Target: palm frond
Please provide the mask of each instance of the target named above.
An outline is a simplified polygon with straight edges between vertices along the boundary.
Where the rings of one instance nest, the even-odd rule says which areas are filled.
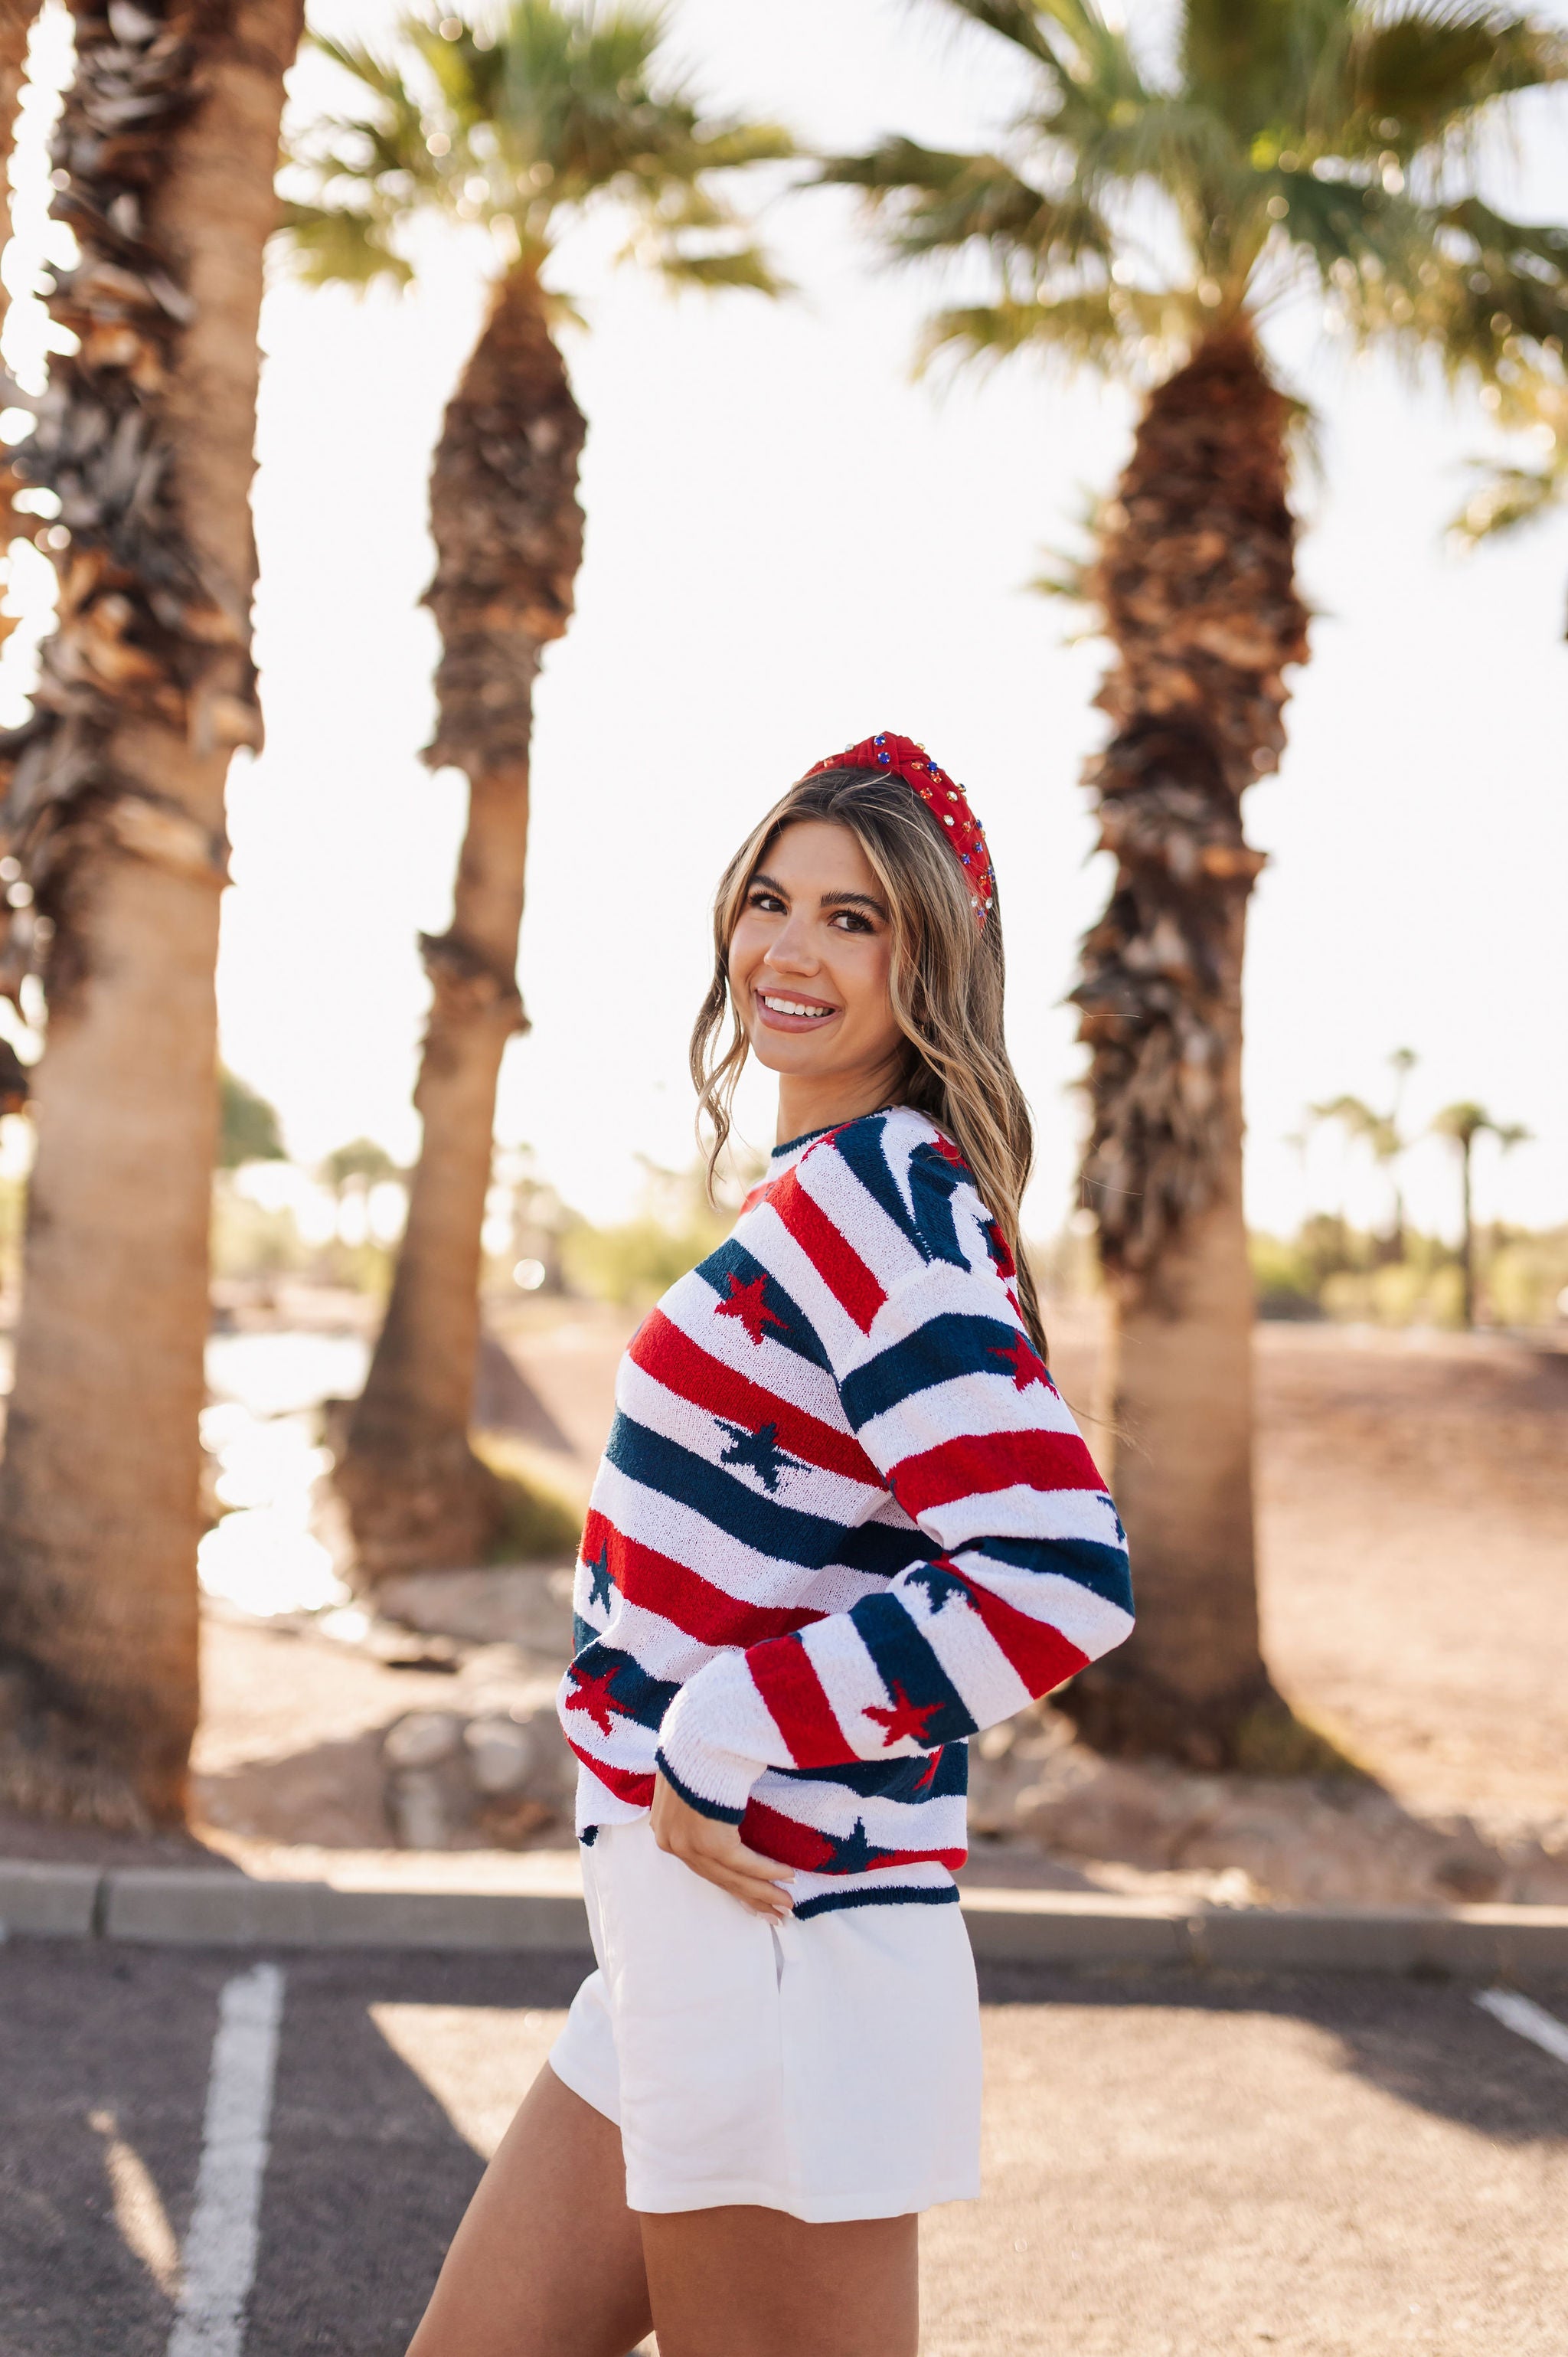
[[[1370,10],[1353,34],[1345,64],[1346,114],[1367,122],[1383,146],[1406,154],[1440,138],[1497,97],[1568,78],[1568,39],[1539,20],[1509,13],[1484,0],[1430,0],[1395,14]]]
[[[388,242],[389,224],[361,211],[285,201],[281,207],[278,229],[295,274],[310,286],[343,284],[362,289],[382,277],[401,286],[412,278],[412,267]]]
[[[925,148],[911,141],[895,139],[865,155],[830,159],[818,175],[822,182],[860,188],[873,206],[897,216],[890,236],[894,251],[906,260],[959,249],[977,240],[1028,259],[1034,272],[1076,264],[1091,255],[1108,262],[1112,249],[1112,231],[1098,207],[1076,186],[1058,198],[1043,191],[994,155],[956,153]]]
[[[774,297],[794,291],[790,284],[775,271],[763,250],[753,245],[726,253],[697,254],[671,250],[660,259],[657,267],[673,288],[691,286],[711,291],[726,288],[746,288]]]
[[[1539,468],[1470,461],[1475,479],[1474,488],[1448,526],[1450,537],[1463,547],[1475,547],[1487,539],[1510,533],[1543,521],[1568,503],[1568,450],[1564,450]]]
[[[941,352],[961,360],[993,362],[1028,347],[1060,357],[1072,365],[1089,364],[1112,373],[1133,374],[1147,362],[1147,346],[1178,342],[1192,327],[1191,312],[1178,297],[1113,286],[1063,296],[1054,300],[1004,300],[990,305],[958,307],[938,311],[928,324],[919,355],[922,367]]]

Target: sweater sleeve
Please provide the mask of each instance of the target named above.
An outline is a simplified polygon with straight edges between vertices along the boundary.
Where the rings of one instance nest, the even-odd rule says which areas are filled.
[[[739,1823],[754,1781],[766,1767],[809,1770],[925,1753],[1005,1719],[1124,1640],[1133,1624],[1125,1537],[1112,1502],[1069,1412],[1024,1329],[1002,1257],[952,1254],[920,1263],[888,1294],[865,1341],[833,1366],[842,1404],[857,1441],[924,1542],[924,1550],[881,1590],[794,1633],[714,1656],[677,1695],[660,1725],[660,1766],[686,1799],[707,1814]]]

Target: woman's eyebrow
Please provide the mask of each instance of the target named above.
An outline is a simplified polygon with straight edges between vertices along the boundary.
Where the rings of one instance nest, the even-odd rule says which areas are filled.
[[[782,899],[789,899],[788,893],[779,882],[765,871],[754,871],[749,888],[765,888]]]
[[[840,907],[854,907],[867,909],[886,920],[886,911],[883,904],[872,896],[852,891],[823,893],[818,905],[824,909]]]

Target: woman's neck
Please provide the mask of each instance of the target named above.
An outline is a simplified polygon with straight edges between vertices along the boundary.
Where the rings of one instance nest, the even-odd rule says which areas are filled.
[[[896,1101],[900,1075],[896,1066],[883,1071],[863,1078],[854,1075],[832,1075],[822,1078],[787,1075],[780,1076],[776,1145],[841,1125],[879,1110]]]

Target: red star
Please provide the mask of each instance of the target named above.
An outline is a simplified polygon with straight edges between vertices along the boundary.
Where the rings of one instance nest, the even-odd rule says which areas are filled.
[[[1045,1369],[1021,1332],[1009,1348],[993,1347],[987,1353],[1006,1362],[1012,1372],[1015,1389],[1021,1393],[1036,1383],[1046,1383]]]
[[[618,1663],[597,1676],[590,1676],[574,1665],[570,1674],[578,1683],[578,1690],[567,1697],[565,1707],[569,1710],[583,1710],[587,1712],[599,1732],[607,1736],[612,1732],[612,1715],[624,1712],[608,1692],[622,1664]]]
[[[938,1703],[923,1706],[912,1704],[902,1686],[895,1681],[892,1687],[894,1707],[868,1706],[862,1714],[885,1727],[884,1747],[908,1737],[922,1744],[926,1741],[926,1722],[937,1714],[940,1706]]]
[[[767,1281],[766,1275],[759,1275],[748,1284],[743,1284],[737,1275],[732,1272],[727,1276],[731,1297],[716,1305],[715,1314],[739,1318],[752,1343],[759,1344],[764,1338],[765,1326],[771,1325],[783,1330],[786,1322],[767,1308],[763,1297]]]
[[[933,1781],[942,1756],[942,1747],[939,1747],[930,1755],[925,1770],[917,1781],[914,1789],[917,1792],[928,1788]]]

